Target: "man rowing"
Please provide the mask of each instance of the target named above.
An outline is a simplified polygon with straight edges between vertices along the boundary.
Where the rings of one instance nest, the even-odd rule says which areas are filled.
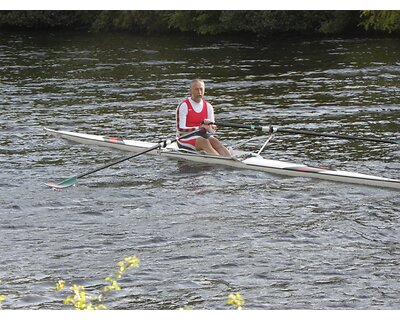
[[[212,124],[214,121],[214,110],[212,105],[203,99],[205,91],[205,85],[203,80],[196,79],[191,81],[190,88],[190,97],[187,98],[179,104],[176,111],[177,131],[177,142],[179,147],[193,150],[202,151],[212,155],[220,155],[229,157],[232,155],[227,148],[213,135],[216,130],[216,126]],[[204,132],[202,132],[197,135],[181,139],[179,137],[186,133],[197,130],[202,127],[204,128]]]

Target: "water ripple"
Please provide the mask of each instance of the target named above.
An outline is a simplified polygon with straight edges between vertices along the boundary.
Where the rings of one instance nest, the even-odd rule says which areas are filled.
[[[203,165],[144,156],[80,179],[77,186],[55,193],[43,184],[90,170],[127,154],[102,148],[68,143],[45,135],[43,126],[151,141],[173,136],[176,106],[187,93],[187,84],[193,77],[204,77],[207,84],[206,98],[214,104],[218,120],[268,124],[295,128],[393,139],[397,137],[400,111],[397,98],[399,71],[397,42],[392,39],[335,39],[296,41],[204,38],[201,43],[189,38],[171,39],[118,35],[51,34],[47,36],[6,33],[0,50],[2,105],[0,109],[0,164],[1,269],[1,294],[6,294],[5,309],[64,309],[62,294],[50,293],[59,279],[86,285],[89,291],[101,287],[117,262],[126,256],[138,255],[142,265],[121,280],[123,289],[112,298],[108,307],[118,309],[177,309],[186,305],[198,309],[224,309],[228,293],[239,292],[245,295],[247,309],[397,309],[399,286],[399,201],[396,191]],[[399,178],[399,152],[397,146],[292,135],[277,135],[263,154],[267,157]],[[259,134],[251,131],[220,128],[218,136],[229,144]],[[262,141],[250,143],[245,149],[256,150]]]

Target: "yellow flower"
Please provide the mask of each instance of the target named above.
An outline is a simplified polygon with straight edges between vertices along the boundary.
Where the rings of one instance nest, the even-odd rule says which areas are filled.
[[[65,284],[65,281],[64,280],[60,280],[56,283],[56,287],[55,289],[56,291],[60,291],[64,288]]]
[[[232,305],[238,310],[241,310],[243,305],[245,304],[245,303],[244,299],[242,295],[238,293],[233,293],[235,294],[230,294],[227,301],[227,304]]]

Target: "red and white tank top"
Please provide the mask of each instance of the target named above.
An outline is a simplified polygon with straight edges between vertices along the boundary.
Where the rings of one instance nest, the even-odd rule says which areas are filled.
[[[202,108],[199,113],[192,107],[191,99],[188,98],[181,102],[177,109],[176,119],[177,123],[176,122],[177,128],[177,134],[180,135],[181,133],[190,132],[196,130],[200,126],[202,121],[207,118],[214,122],[214,115],[213,108],[206,100],[202,99]],[[187,113],[183,112],[186,110],[181,110],[185,105],[187,108]]]

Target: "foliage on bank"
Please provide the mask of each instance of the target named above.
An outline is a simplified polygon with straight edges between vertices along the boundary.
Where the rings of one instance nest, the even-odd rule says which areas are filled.
[[[385,11],[363,11],[362,16],[362,20],[361,24],[366,30],[370,29],[392,33],[400,33],[400,11],[393,10]]]
[[[125,273],[132,268],[138,268],[140,260],[135,256],[125,258],[117,264],[117,270],[114,275],[105,278],[108,284],[100,289],[100,293],[96,295],[91,295],[87,294],[84,286],[74,284],[70,289],[74,296],[68,296],[64,300],[64,304],[68,305],[72,305],[77,310],[93,310],[106,309],[106,307],[103,303],[104,300],[112,291],[121,290],[121,288],[118,282]],[[65,284],[65,280],[60,280],[56,285],[56,291],[60,291],[64,288]]]
[[[125,258],[121,261],[117,263],[117,270],[111,275],[105,278],[107,284],[101,288],[97,294],[87,292],[85,286],[74,284],[70,287],[70,291],[74,294],[72,296],[68,296],[62,301],[66,305],[73,306],[75,310],[96,310],[107,309],[107,307],[104,303],[107,297],[114,291],[122,290],[118,281],[122,278],[123,275],[133,268],[139,268],[140,259],[135,256]],[[226,303],[237,310],[241,310],[245,303],[243,295],[236,293],[230,294]],[[65,281],[61,279],[56,283],[55,290],[57,292],[64,290],[66,285]],[[0,295],[0,311],[2,304],[6,297],[5,295]],[[182,310],[191,310],[191,307],[185,306]]]
[[[400,33],[400,11],[354,11],[310,10],[300,11],[288,10],[272,11],[268,10],[248,11],[233,10],[195,11],[77,11],[55,11],[49,10],[43,11],[38,10],[34,11],[0,11],[0,28],[45,29],[61,29],[84,30],[95,32],[116,31],[151,34],[160,33],[176,33],[187,32],[202,35],[238,34],[242,33],[266,36],[281,34],[323,35],[330,34],[338,35],[370,32]]]
[[[0,295],[0,310],[1,308],[1,304],[5,299],[5,295]]]

